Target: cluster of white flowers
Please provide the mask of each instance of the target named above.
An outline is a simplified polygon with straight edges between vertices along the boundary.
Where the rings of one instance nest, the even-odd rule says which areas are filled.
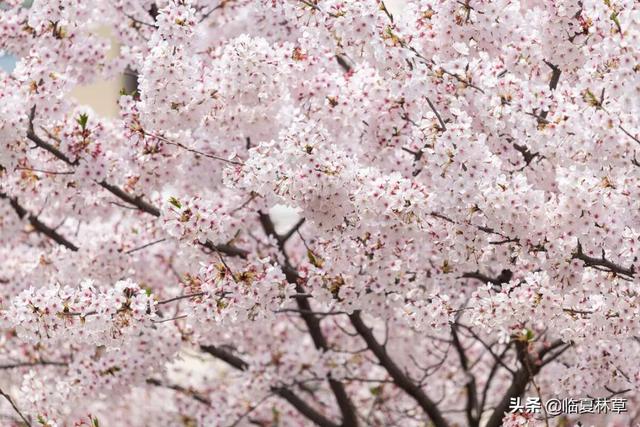
[[[109,426],[254,424],[267,425],[436,425],[534,425],[538,419],[502,413],[509,394],[555,396],[560,388],[580,397],[624,393],[638,401],[640,376],[635,359],[640,345],[639,267],[640,251],[640,6],[634,0],[404,1],[284,0],[96,0],[8,1],[0,5],[0,50],[18,59],[12,71],[0,71],[0,361],[4,391],[33,423],[83,426],[91,413]],[[81,104],[74,88],[124,74],[128,80],[115,118]],[[163,370],[179,353],[202,361],[203,369]],[[211,356],[226,361],[234,373],[221,375]],[[298,217],[289,222],[275,214],[283,205]],[[0,417],[17,416],[12,405],[3,404]],[[616,417],[628,424],[636,412]],[[604,414],[597,425],[614,425]]]
[[[7,76],[0,76],[2,87],[0,91],[0,115],[4,118],[0,123],[0,164],[5,168],[12,168],[17,164],[19,159],[23,156],[22,151],[26,149],[22,136],[26,133],[28,124],[27,118],[20,113],[26,110],[26,105],[24,97],[20,92],[19,87]]]
[[[271,319],[277,310],[289,306],[296,291],[295,285],[288,283],[282,271],[266,261],[255,260],[242,265],[239,270],[233,269],[221,262],[202,267],[197,275],[188,275],[183,282],[187,295],[195,295],[189,301],[188,310],[193,313],[193,321],[207,323],[232,323],[260,319]]]
[[[105,291],[97,290],[90,281],[85,281],[77,288],[55,284],[50,286],[37,288],[31,287],[23,291],[12,301],[11,305],[4,314],[5,320],[15,327],[21,337],[35,343],[42,342],[51,342],[55,343],[68,342],[79,344],[87,342],[97,345],[103,345],[128,338],[138,333],[141,324],[149,324],[155,312],[155,302],[146,292],[133,282],[125,280],[114,283],[114,287]]]
[[[230,211],[235,207],[229,205],[231,200],[222,200],[215,204],[207,200],[202,200],[196,197],[188,199],[170,197],[163,207],[164,228],[169,235],[181,241],[196,243],[205,243],[209,241],[220,243],[225,243],[233,239],[242,226],[242,217],[233,216]]]

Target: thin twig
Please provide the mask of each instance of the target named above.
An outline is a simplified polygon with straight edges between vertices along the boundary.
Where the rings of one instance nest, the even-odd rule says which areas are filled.
[[[0,387],[0,395],[2,395],[10,404],[13,408],[14,410],[28,427],[32,427],[32,425],[28,419],[25,416],[19,409],[9,394],[5,393]]]
[[[31,225],[37,232],[42,234],[59,244],[75,252],[79,251],[79,247],[72,243],[67,239],[52,228],[40,221],[38,217],[28,211],[18,202],[17,198],[8,196],[6,193],[0,192],[0,199],[7,199],[13,209],[20,219],[27,219]]]
[[[126,250],[125,254],[131,254],[156,244],[162,243],[163,242],[167,240],[164,238],[162,238],[157,240],[143,245],[127,251]]]

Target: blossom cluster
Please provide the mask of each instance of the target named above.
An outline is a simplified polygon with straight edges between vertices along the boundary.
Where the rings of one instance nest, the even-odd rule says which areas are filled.
[[[97,290],[91,282],[84,282],[77,288],[56,284],[38,288],[30,287],[16,296],[5,313],[5,318],[23,338],[35,342],[64,342],[77,344],[90,343],[97,346],[106,345],[114,341],[125,340],[136,333],[140,325],[150,322],[155,312],[155,301],[135,283],[126,280],[116,282],[112,288],[105,291]]]
[[[599,414],[597,422],[575,413],[557,418],[559,424],[627,425],[640,416],[639,324],[640,190],[640,5],[634,0],[493,0],[479,1],[391,0],[142,0],[9,0],[0,5],[0,50],[16,59],[15,68],[0,71],[0,365],[3,376],[0,418],[50,426],[87,425],[132,426],[294,426],[551,425],[557,420],[507,413],[510,398],[573,398],[619,396],[629,399],[629,414]],[[78,101],[76,87],[122,78],[124,86],[111,115]]]

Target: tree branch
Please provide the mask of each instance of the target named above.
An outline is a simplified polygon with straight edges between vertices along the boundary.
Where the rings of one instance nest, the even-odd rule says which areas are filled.
[[[28,419],[25,416],[19,409],[11,397],[1,389],[0,390],[0,395],[4,397],[10,404],[14,410],[20,417],[26,425],[28,427],[32,427],[32,425]]]
[[[558,357],[565,349],[558,354],[553,354],[549,360],[542,361],[543,356],[550,353],[555,349],[565,344],[563,341],[559,340],[538,352],[537,356],[532,357],[528,349],[529,343],[524,341],[516,340],[514,342],[519,360],[522,366],[514,375],[512,382],[507,391],[496,406],[485,427],[500,427],[505,414],[508,410],[512,398],[520,397],[524,393],[529,382],[541,371],[542,367],[552,360]]]
[[[555,65],[545,60],[545,64],[550,67],[552,71],[552,75],[549,83],[549,87],[551,91],[556,90],[561,74],[561,70]],[[545,110],[540,114],[540,118],[545,121],[550,111]]]
[[[5,199],[9,200],[9,203],[20,219],[24,219],[26,217],[30,224],[37,232],[42,234],[59,244],[75,252],[79,250],[78,246],[77,246],[58,233],[52,228],[40,221],[37,216],[29,212],[18,202],[17,198],[8,196],[6,193],[0,192],[0,199]]]
[[[349,317],[358,334],[363,338],[369,348],[393,379],[395,384],[415,399],[431,420],[435,427],[446,427],[448,424],[434,401],[432,401],[418,385],[409,378],[395,362],[391,359],[386,350],[376,339],[371,330],[365,324],[361,318],[360,311],[355,311]]]
[[[578,259],[584,262],[585,266],[597,268],[598,267],[602,267],[611,272],[616,274],[633,278],[635,275],[635,266],[631,265],[631,267],[624,267],[614,263],[607,259],[603,248],[601,258],[597,258],[589,256],[584,253],[580,242],[578,242],[576,250],[573,255],[573,259]]]
[[[217,245],[208,240],[204,243],[200,243],[200,245],[214,252],[219,252],[232,257],[237,257],[245,259],[249,256],[249,251],[239,248],[229,244],[221,244]]]
[[[120,199],[134,206],[140,210],[144,212],[148,213],[156,217],[160,217],[160,209],[143,200],[142,196],[133,196],[126,192],[120,188],[110,184],[105,180],[103,180],[97,183],[99,185]]]
[[[284,247],[287,239],[302,225],[303,220],[300,220],[292,230],[285,234],[286,238],[280,235],[276,232],[274,224],[269,215],[259,211],[259,219],[266,234],[272,236],[277,240],[279,249],[285,258],[285,265],[283,269],[288,282],[295,285],[298,294],[304,294],[304,290],[301,284],[298,282],[299,276],[295,269],[290,263]],[[320,327],[320,319],[314,315],[308,298],[298,297],[296,300],[301,317],[305,323],[316,348],[324,352],[328,351],[329,347]],[[343,425],[357,427],[359,423],[356,411],[346,391],[344,386],[341,382],[331,378],[330,373],[327,379],[343,416]]]
[[[429,106],[436,116],[440,124],[441,131],[445,131],[447,130],[446,125],[444,121],[432,102],[427,96],[426,100]]]
[[[465,387],[467,394],[467,403],[465,409],[469,426],[470,427],[479,427],[479,415],[480,417],[478,396],[475,377],[471,374],[465,351],[459,339],[455,323],[451,324],[452,340],[453,346],[459,356],[460,364],[468,378]]]
[[[33,120],[34,120],[36,107],[35,108],[35,104],[31,109],[29,116],[29,122],[27,134],[27,138],[33,142],[39,147],[49,152],[59,159],[71,166],[77,166],[79,163],[78,159],[72,160],[58,149],[56,147],[40,138],[34,131]]]
[[[141,196],[133,196],[118,187],[108,183],[106,180],[105,180],[96,183],[120,199],[136,207],[140,210],[156,217],[160,217],[160,210],[156,207],[144,201]],[[35,133],[33,123],[36,107],[33,106],[29,115],[29,124],[27,134],[27,138],[36,144],[36,146],[47,151],[70,166],[77,166],[79,163],[79,159],[72,160],[53,145],[45,141]]]
[[[156,217],[160,217],[161,213],[159,208],[150,203],[143,200],[143,196],[133,196],[122,189],[109,183],[105,180],[96,183],[118,198],[144,212]],[[72,166],[77,166],[79,162],[78,159],[72,160],[54,146],[48,143],[35,134],[33,123],[36,108],[34,105],[29,116],[29,128],[27,137],[39,147],[49,152],[59,159]],[[209,241],[201,245],[217,252],[220,252],[230,256],[240,257],[245,259],[250,255],[248,251],[226,244],[216,245]],[[40,225],[43,233],[46,229],[46,226]],[[79,249],[74,245],[70,245],[76,248],[75,251]],[[295,228],[291,233],[295,233]],[[287,236],[285,240],[289,238],[291,236]],[[302,224],[301,222],[298,227]]]
[[[485,405],[488,397],[488,393],[492,382],[495,376],[498,371],[498,368],[504,364],[502,360],[510,348],[512,344],[508,344],[498,356],[497,354],[497,359],[493,365],[490,371],[484,386],[482,394],[482,398],[480,406],[480,414],[484,413]],[[492,349],[489,353],[493,354]]]
[[[284,245],[300,228],[304,223],[306,218],[302,218],[297,221],[297,222],[288,232],[281,236],[280,237]]]
[[[499,291],[502,284],[509,283],[513,276],[512,270],[507,269],[503,269],[497,277],[493,278],[483,274],[478,271],[474,272],[468,272],[463,274],[460,278],[467,278],[476,279],[488,284],[492,284]]]
[[[317,425],[321,427],[341,427],[327,418],[303,400],[292,391],[285,387],[272,387],[271,391],[281,397],[288,402],[304,416]],[[204,345],[199,348],[205,352],[225,362],[231,366],[241,371],[246,371],[249,366],[246,362],[226,349],[210,345]],[[344,427],[351,426],[350,424],[343,424]]]
[[[223,348],[212,345],[201,345],[200,348],[203,351],[225,362],[231,366],[239,370],[244,371],[248,369],[249,365],[243,360],[229,351]]]
[[[27,362],[20,362],[4,364],[0,364],[0,370],[21,368],[26,367],[44,366],[48,366],[67,367],[69,363],[61,362],[56,362],[40,360],[41,361]]]
[[[272,388],[272,391],[287,401],[299,411],[305,417],[321,427],[339,427],[339,425],[326,418],[325,416],[318,412],[295,394],[290,389],[282,387]],[[345,426],[352,426],[352,424],[342,424]]]
[[[557,87],[561,75],[561,71],[558,66],[555,65],[545,60],[544,63],[552,69],[552,76],[550,80],[549,87],[551,90],[555,90]]]
[[[211,401],[207,398],[199,394],[192,390],[187,389],[181,386],[173,384],[164,384],[159,380],[151,378],[153,379],[147,379],[147,384],[170,389],[185,395],[194,399],[195,400],[208,406],[211,406]]]

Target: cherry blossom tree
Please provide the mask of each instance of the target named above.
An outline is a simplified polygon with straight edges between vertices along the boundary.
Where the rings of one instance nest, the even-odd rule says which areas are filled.
[[[20,58],[14,70],[0,73],[0,413],[2,426],[437,426],[636,425],[640,416],[640,282],[636,268],[640,247],[640,76],[640,3],[632,0],[409,0],[399,9],[379,0],[36,0],[29,6],[18,0],[0,1],[0,49]],[[137,84],[135,92],[121,92],[118,117],[104,117],[72,98],[73,87],[124,74]],[[628,405],[592,414],[547,411],[546,401],[568,399],[628,399]],[[520,399],[540,402],[541,411],[513,411]],[[117,46],[95,30],[108,27]],[[282,206],[297,218],[283,222]]]

